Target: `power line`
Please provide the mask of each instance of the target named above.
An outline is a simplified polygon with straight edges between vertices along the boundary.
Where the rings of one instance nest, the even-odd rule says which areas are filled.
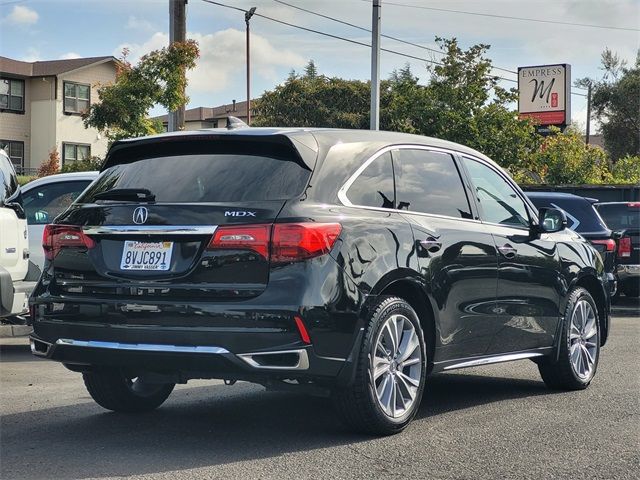
[[[294,28],[350,43],[371,48],[371,45],[366,43],[340,36],[305,27],[274,18],[255,12],[254,16],[262,18],[281,24]],[[430,63],[441,66],[445,66],[443,63],[427,59],[385,48],[381,48],[382,51],[400,56]],[[248,11],[245,9],[225,4],[211,0],[201,0],[204,2],[245,13]],[[517,84],[517,80],[507,78],[498,76],[492,76],[497,79]],[[586,97],[586,95],[570,92],[574,95],[582,96]]]
[[[385,5],[389,5],[401,7],[436,11],[460,14],[495,18],[543,23],[591,28],[610,29],[614,30],[631,31],[635,32],[640,31],[640,29],[636,28],[623,27],[592,24],[588,24],[540,19],[492,14],[477,12],[473,12],[440,8],[417,5],[404,4],[385,1]],[[369,0],[361,0],[367,2]]]
[[[273,0],[276,2],[283,5],[314,15],[345,25],[370,33],[371,33],[371,30],[324,14],[306,9],[299,6],[288,3],[281,0]],[[444,51],[412,42],[396,37],[384,34],[381,34],[382,37],[390,39],[402,43],[429,51],[442,55],[447,54]],[[515,74],[517,75],[516,71],[511,70],[499,67],[493,66],[493,69]]]

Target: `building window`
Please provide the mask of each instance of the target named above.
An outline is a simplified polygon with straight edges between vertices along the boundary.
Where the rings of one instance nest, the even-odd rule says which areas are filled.
[[[64,112],[74,114],[74,113],[81,114],[85,112],[89,109],[90,101],[90,85],[68,82],[64,82]]]
[[[90,159],[91,155],[91,146],[88,144],[83,144],[63,143],[63,155],[62,162],[63,166],[69,162],[81,161]]]
[[[24,80],[1,78],[0,81],[0,110],[5,111],[5,110],[19,112],[24,112],[24,99],[25,85]]]
[[[18,171],[21,172],[24,165],[24,142],[19,141],[5,140],[0,140],[0,148],[4,150],[11,160]]]

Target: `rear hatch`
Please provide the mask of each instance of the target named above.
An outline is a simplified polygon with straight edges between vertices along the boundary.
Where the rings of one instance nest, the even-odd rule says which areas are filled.
[[[286,201],[303,194],[315,162],[314,149],[295,144],[283,135],[259,136],[211,135],[199,134],[191,136],[169,136],[116,144],[111,150],[100,177],[54,225],[47,227],[45,246],[50,275],[54,278],[49,290],[54,294],[145,299],[164,298],[178,301],[216,298],[234,300],[257,296],[265,289],[269,279],[269,241],[272,225]]]

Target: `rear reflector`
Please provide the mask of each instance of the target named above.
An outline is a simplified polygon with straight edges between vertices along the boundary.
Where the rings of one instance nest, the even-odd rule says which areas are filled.
[[[216,231],[213,238],[209,244],[208,249],[221,249],[248,250],[256,252],[273,263],[278,264],[300,261],[329,253],[341,231],[341,225],[337,223],[309,223],[286,223],[270,225],[266,224],[229,226],[219,227]]]
[[[593,244],[602,245],[604,246],[604,251],[607,252],[611,252],[615,251],[616,247],[616,242],[612,239],[608,239],[606,240],[591,240],[592,245]]]
[[[256,225],[249,225],[229,226],[219,227],[216,231],[213,238],[209,244],[208,249],[221,249],[248,250],[256,252],[266,259],[268,258],[271,225],[267,224],[258,224]]]
[[[309,334],[302,320],[299,316],[295,316],[294,319],[300,335],[302,341],[307,344],[310,344],[311,342]]]
[[[640,208],[640,202],[630,202],[626,204],[628,205],[626,206],[633,208]]]
[[[43,247],[46,259],[53,260],[57,255],[61,249],[65,248],[82,247],[90,249],[95,247],[95,241],[86,235],[79,226],[50,224],[45,226],[43,234]]]
[[[618,245],[618,257],[625,258],[630,257],[632,252],[632,247],[631,238],[627,236],[620,238]]]

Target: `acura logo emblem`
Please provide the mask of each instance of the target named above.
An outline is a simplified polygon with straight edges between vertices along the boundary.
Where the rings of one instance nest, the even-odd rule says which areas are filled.
[[[133,222],[136,224],[142,224],[146,223],[148,216],[148,209],[145,207],[138,207],[134,210],[133,215]]]

